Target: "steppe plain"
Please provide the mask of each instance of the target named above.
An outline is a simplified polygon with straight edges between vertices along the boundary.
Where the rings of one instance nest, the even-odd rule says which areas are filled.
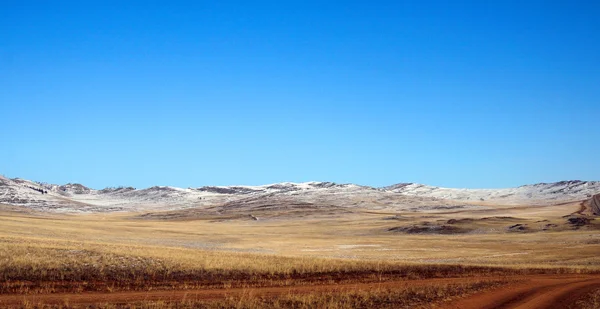
[[[288,183],[260,186],[207,187],[181,189],[172,187],[91,189],[79,184],[55,185],[2,177],[0,183],[0,306],[19,308],[446,308],[600,308],[600,208],[600,182],[569,181],[494,190],[448,189],[415,184],[400,184],[382,188],[319,182],[297,184]]]

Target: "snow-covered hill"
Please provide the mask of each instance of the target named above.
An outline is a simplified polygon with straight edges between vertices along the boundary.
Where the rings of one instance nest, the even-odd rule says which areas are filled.
[[[382,188],[376,188],[352,184],[339,184],[328,182],[282,183],[258,186],[208,186],[196,188],[179,188],[167,186],[157,186],[139,190],[131,187],[108,188],[97,190],[78,184],[55,185],[20,179],[11,179],[0,176],[0,204],[14,205],[38,211],[71,212],[153,211],[157,210],[198,209],[214,209],[220,211],[257,208],[266,209],[299,205],[314,207],[323,207],[362,208],[366,209],[422,211],[463,207],[487,207],[491,203],[508,204],[523,204],[554,203],[586,199],[600,192],[600,182],[567,181],[548,184],[538,184],[506,189],[450,189],[417,184],[399,184]]]
[[[530,185],[526,185],[514,188],[494,189],[467,189],[445,188],[412,183],[403,183],[385,187],[384,190],[411,196],[423,196],[449,200],[471,202],[485,202],[509,204],[542,203],[556,203],[586,199],[600,192],[600,181],[584,181],[575,180],[571,181],[564,181],[552,183],[542,183]]]
[[[11,179],[0,176],[0,203],[4,204],[22,206],[35,210],[61,212],[131,211],[154,210],[167,210],[220,205],[243,199],[276,196],[312,195],[326,192],[330,194],[349,193],[360,190],[367,197],[367,191],[379,192],[377,189],[349,184],[339,184],[324,182],[290,183],[282,183],[259,186],[211,186],[196,188],[179,188],[167,186],[157,186],[139,190],[131,187],[108,188],[100,190],[95,190],[79,184],[58,185],[42,183],[21,179]]]

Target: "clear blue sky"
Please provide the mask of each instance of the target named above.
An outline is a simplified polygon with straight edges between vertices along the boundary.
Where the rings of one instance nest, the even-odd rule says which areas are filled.
[[[454,187],[501,187],[569,179],[600,180],[600,5],[598,1],[217,1],[4,1],[0,2],[0,174],[55,183],[78,182],[97,188],[121,185],[144,187],[155,185],[191,186],[298,182],[316,180],[381,186],[401,182],[415,182]]]

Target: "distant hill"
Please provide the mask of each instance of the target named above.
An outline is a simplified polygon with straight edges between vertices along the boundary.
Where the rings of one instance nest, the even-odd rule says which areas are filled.
[[[459,201],[503,203],[510,204],[560,202],[582,200],[587,199],[600,192],[600,181],[588,181],[573,180],[551,183],[541,183],[521,186],[514,188],[490,189],[463,189],[438,187],[412,183],[403,183],[390,186],[383,188],[383,189],[405,195],[433,197],[442,199]]]
[[[158,186],[142,189],[130,187],[107,188],[100,190],[93,189],[81,184],[71,184],[60,185],[37,182],[18,178],[12,179],[0,176],[0,203],[18,206],[33,210],[57,212],[100,212],[193,209],[213,209],[217,211],[225,211],[229,209],[277,209],[283,207],[299,207],[321,209],[328,207],[349,208],[359,208],[377,210],[429,211],[473,207],[485,208],[492,204],[502,204],[506,205],[559,203],[589,199],[600,192],[600,182],[588,181],[564,181],[553,183],[543,183],[503,189],[466,189],[444,188],[412,183],[403,183],[380,188],[351,184],[339,184],[331,182],[281,183],[258,186],[208,186],[196,188],[181,188],[166,186]]]

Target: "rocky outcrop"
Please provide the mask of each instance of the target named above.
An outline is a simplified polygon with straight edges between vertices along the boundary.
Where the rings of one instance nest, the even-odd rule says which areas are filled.
[[[75,183],[68,183],[68,184],[60,186],[57,188],[61,191],[73,194],[89,194],[91,191],[91,189],[81,184]]]
[[[591,212],[595,215],[600,215],[600,194],[597,194],[593,196],[592,197],[588,202],[589,207],[591,208]]]
[[[241,187],[225,187],[209,186],[205,186],[194,190],[196,190],[202,192],[216,193],[219,194],[249,194],[257,192],[261,192],[258,190],[254,190],[249,188]]]

